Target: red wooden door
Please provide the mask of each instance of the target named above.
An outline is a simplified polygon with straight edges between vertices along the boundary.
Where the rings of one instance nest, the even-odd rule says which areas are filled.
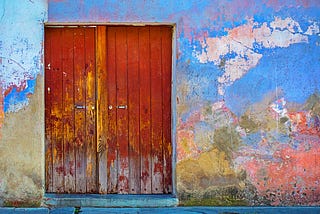
[[[171,86],[172,28],[167,26],[153,26],[139,27],[117,26],[110,27],[100,26],[97,31],[97,50],[98,80],[98,125],[99,147],[104,149],[100,149],[99,160],[99,192],[104,193],[159,194],[172,193],[172,161],[171,126]],[[106,52],[101,48],[106,46]]]
[[[60,193],[86,193],[97,192],[96,171],[96,146],[95,79],[95,28],[76,28],[66,27],[68,28],[46,28],[45,35],[45,63],[46,67],[45,72],[45,116],[46,138],[46,191]]]
[[[172,155],[171,132],[171,50],[172,28],[167,26],[130,27],[126,26],[113,27],[99,26],[95,28],[47,28],[45,41],[46,87],[46,192],[85,193],[97,192],[101,193],[138,194],[167,194],[172,192]]]

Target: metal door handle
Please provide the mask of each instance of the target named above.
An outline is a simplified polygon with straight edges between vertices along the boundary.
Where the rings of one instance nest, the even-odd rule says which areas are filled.
[[[86,106],[80,105],[75,105],[75,108],[78,109],[86,109]]]
[[[120,105],[116,107],[119,109],[127,109],[127,105]]]
[[[90,109],[86,106],[80,105],[75,105],[75,108],[78,109]],[[93,110],[96,108],[93,106],[90,108]]]

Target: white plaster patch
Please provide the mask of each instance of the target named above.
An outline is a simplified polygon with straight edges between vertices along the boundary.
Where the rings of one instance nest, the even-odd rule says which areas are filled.
[[[319,35],[320,31],[319,24],[315,22],[314,22],[309,26],[308,27],[308,28],[306,32],[305,33],[305,34],[310,35]]]
[[[258,64],[263,55],[257,52],[254,47],[257,46],[263,48],[277,48],[275,47],[285,48],[297,43],[308,43],[308,35],[311,35],[319,33],[319,25],[315,23],[311,24],[304,34],[301,28],[300,24],[289,17],[285,19],[275,17],[275,20],[269,24],[265,23],[260,24],[251,20],[246,24],[229,30],[227,36],[208,38],[201,42],[201,46],[202,50],[199,52],[195,52],[195,55],[201,63],[213,62],[216,65],[223,69],[224,73],[218,79],[219,84],[218,89],[218,93],[222,96],[225,92],[225,87],[232,85],[237,79],[239,79]]]

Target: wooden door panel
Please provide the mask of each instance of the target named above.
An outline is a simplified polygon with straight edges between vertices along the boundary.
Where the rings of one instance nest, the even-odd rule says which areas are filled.
[[[101,130],[100,136],[106,135],[107,166],[98,168],[107,168],[108,193],[133,194],[159,194],[172,192],[171,180],[172,173],[164,170],[172,170],[171,163],[171,51],[171,27],[156,26],[138,27],[115,26],[106,28],[106,38],[107,78],[105,85],[99,77],[98,91],[108,96],[107,103],[98,103],[98,106],[108,108],[107,122],[108,130]],[[99,112],[98,118],[104,117]],[[106,164],[100,161],[99,164]]]
[[[46,28],[45,41],[45,56],[46,74],[45,83],[46,91],[45,95],[46,153],[46,192],[71,193],[161,194],[167,194],[172,193],[172,154],[171,131],[171,75],[172,53],[171,49],[172,28],[167,26],[130,27],[126,26],[99,26],[95,28],[87,27]]]
[[[107,174],[109,164],[108,163],[108,156],[107,141],[110,142],[108,139],[108,123],[109,119],[108,108],[109,107],[105,106],[108,102],[108,92],[106,83],[108,82],[107,67],[107,55],[106,44],[107,40],[106,33],[106,26],[97,26],[96,43],[96,58],[97,72],[98,74],[96,78],[98,87],[97,88],[97,127],[98,147],[97,145],[98,159],[97,161],[99,178],[98,179],[99,193],[104,194],[108,193],[108,172]]]
[[[162,72],[161,37],[161,27],[154,27],[150,32],[150,53],[151,53],[150,57],[151,95],[151,144],[152,150],[151,154],[152,164],[152,193],[163,193],[163,171],[162,140],[162,80]]]
[[[107,158],[108,156],[107,167],[108,193],[117,193],[118,189],[117,190],[118,172],[118,161],[117,138],[117,113],[116,108],[117,100],[116,77],[116,30],[113,28],[108,28],[107,31],[107,82],[97,87],[107,90],[108,98],[108,103],[101,103],[100,105],[108,108],[108,121],[106,121],[108,125],[108,129],[106,134],[107,136]],[[103,117],[103,115],[100,116]]]
[[[50,90],[46,92],[50,93],[51,99],[51,112],[50,117],[52,132],[51,138],[52,148],[52,168],[53,172],[52,183],[52,191],[60,193],[64,191],[64,180],[63,145],[63,135],[61,134],[63,131],[63,125],[62,118],[63,106],[62,102],[63,98],[63,87],[62,83],[63,79],[61,69],[62,71],[62,59],[61,48],[62,40],[61,42],[62,35],[62,31],[60,31],[55,34],[51,34],[54,36],[51,39],[51,56],[50,71],[52,79],[50,81],[49,86]],[[60,48],[52,48],[56,46]]]
[[[141,169],[140,173],[141,185],[141,193],[146,194],[151,193],[151,180],[152,176],[151,165],[151,135],[150,130],[151,120],[151,114],[150,103],[151,99],[150,70],[150,38],[149,36],[150,32],[150,28],[139,28],[139,60],[140,96],[140,137],[141,159]]]
[[[85,36],[84,28],[75,28],[74,31],[74,76],[75,80],[74,84],[75,102],[75,138],[76,172],[76,192],[81,193],[85,193],[86,189],[86,151],[85,136],[86,126],[85,122],[86,118],[86,113],[84,107],[86,106],[85,99],[86,94],[85,84],[84,68],[85,62],[85,49],[84,34]]]
[[[84,69],[86,82],[85,86],[86,94],[86,107],[85,112],[86,116],[85,129],[86,129],[85,133],[87,149],[86,150],[86,192],[94,193],[97,189],[97,171],[96,152],[97,148],[96,143],[96,105],[95,107],[96,99],[96,89],[95,84],[96,80],[95,57],[95,32],[93,28],[90,30],[85,30],[85,62]]]
[[[162,114],[163,128],[162,126],[163,134],[162,142],[163,148],[163,175],[164,189],[164,193],[169,194],[167,193],[172,193],[172,154],[171,131],[171,85],[172,67],[171,69],[172,63],[172,41],[171,43],[172,37],[172,27],[162,27],[161,31],[162,39],[162,49],[161,53],[162,65],[162,73],[163,71],[162,80]]]
[[[139,104],[140,100],[139,93],[140,88],[139,87],[139,29],[135,27],[127,27],[127,34],[128,62],[128,125],[128,129],[129,135],[128,139],[129,149],[128,153],[129,161],[129,194],[140,194],[140,150],[139,127]]]
[[[128,99],[128,92],[127,88],[128,82],[128,76],[127,71],[128,67],[127,64],[128,60],[127,49],[127,39],[126,28],[120,27],[114,27],[116,32],[116,58],[115,56],[116,64],[116,83],[117,102],[115,103],[117,107],[113,110],[117,110],[117,139],[118,161],[118,193],[129,193],[129,179],[128,146]]]
[[[46,191],[58,193],[81,193],[96,192],[96,153],[95,97],[95,52],[94,35],[95,30],[92,28],[46,28],[46,43],[45,56],[46,74],[45,83],[46,87],[45,104],[46,119],[45,123],[46,127]]]
[[[64,106],[63,119],[63,126],[64,148],[65,182],[64,181],[65,188],[65,192],[75,192],[76,190],[75,167],[75,151],[74,138],[75,134],[74,113],[74,80],[73,69],[74,71],[73,62],[73,58],[74,52],[73,48],[74,44],[73,39],[73,30],[67,28],[62,30],[62,39],[64,43],[62,47],[63,67],[62,66],[63,72],[63,98],[62,102]]]

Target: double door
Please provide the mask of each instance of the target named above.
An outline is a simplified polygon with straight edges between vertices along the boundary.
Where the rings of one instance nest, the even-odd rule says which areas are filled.
[[[45,32],[45,105],[46,169],[46,191],[54,193],[91,193],[114,194],[167,194],[172,192],[172,154],[171,131],[171,92],[172,28],[168,26],[146,26],[142,27],[122,26],[70,27],[47,27]]]

